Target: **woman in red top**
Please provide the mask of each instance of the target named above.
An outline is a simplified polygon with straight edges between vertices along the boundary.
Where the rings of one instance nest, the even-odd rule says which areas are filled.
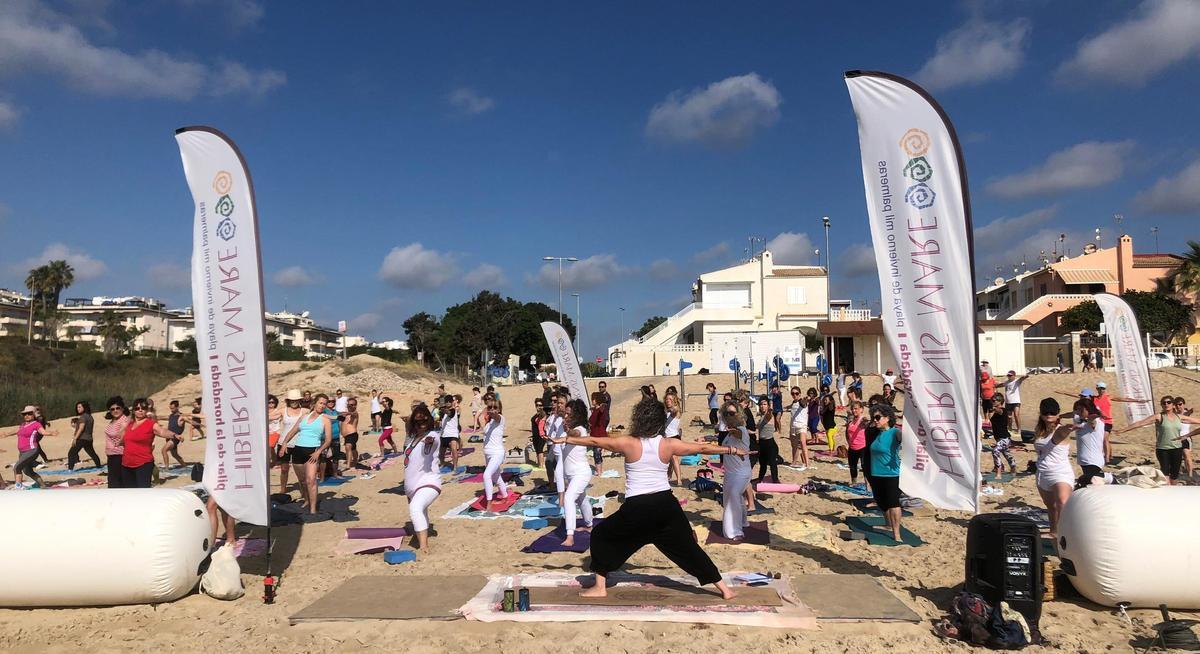
[[[150,488],[154,464],[153,441],[156,435],[165,439],[172,436],[168,430],[158,425],[155,419],[149,415],[150,409],[148,402],[144,399],[137,399],[133,404],[133,415],[124,432],[124,450],[121,460],[124,477],[124,488]]]
[[[604,394],[594,391],[591,395],[591,411],[589,417],[589,436],[593,438],[600,438],[607,437],[608,407],[604,400]],[[599,448],[593,448],[593,454],[597,476],[603,472],[603,451]]]

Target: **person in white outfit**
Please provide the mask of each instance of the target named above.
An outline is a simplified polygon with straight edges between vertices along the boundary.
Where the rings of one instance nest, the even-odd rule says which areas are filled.
[[[566,485],[565,470],[563,463],[563,449],[562,438],[566,435],[565,420],[569,398],[569,393],[564,389],[559,389],[552,394],[553,402],[553,411],[546,421],[546,439],[552,441],[560,441],[552,444],[550,451],[554,462],[553,475],[560,507],[564,506]]]
[[[724,509],[722,519],[723,534],[727,539],[738,540],[744,538],[744,529],[749,525],[745,495],[753,471],[749,457],[727,454],[722,457],[722,465],[724,469],[724,482],[722,492]],[[730,450],[750,451],[750,438],[744,423],[743,411],[737,402],[728,402],[721,409],[726,426],[729,430],[722,444]]]
[[[486,401],[482,416],[484,441],[483,446],[485,459],[484,484],[484,492],[487,505],[491,504],[494,494],[498,492],[500,498],[506,498],[509,492],[503,480],[501,468],[505,460],[504,434],[505,420],[500,410],[499,403],[495,398],[491,398]]]
[[[1037,456],[1036,469],[1036,486],[1047,508],[1052,538],[1057,535],[1057,525],[1062,512],[1073,490],[1075,478],[1069,455],[1071,433],[1076,429],[1074,425],[1060,425],[1060,407],[1058,402],[1052,398],[1044,398],[1039,406],[1039,417],[1034,431]]]
[[[429,528],[428,509],[441,493],[442,483],[438,460],[439,441],[435,421],[426,404],[420,403],[414,408],[408,422],[410,427],[404,448],[405,465],[404,488],[409,503],[410,519],[420,548],[424,553],[429,554],[428,536]]]
[[[566,484],[565,496],[562,506],[564,510],[566,535],[563,545],[569,547],[574,545],[574,536],[580,516],[585,526],[578,530],[589,531],[593,524],[592,510],[586,492],[592,477],[592,470],[587,458],[587,446],[568,443],[567,436],[588,437],[588,415],[586,406],[581,399],[573,399],[567,404],[565,417],[566,433],[555,443],[563,446],[561,465],[564,469]]]
[[[664,405],[653,398],[644,398],[634,407],[629,423],[629,435],[596,438],[567,435],[566,443],[587,447],[597,447],[624,456],[626,485],[625,500],[620,509],[596,526],[592,533],[590,570],[595,573],[595,584],[579,593],[586,597],[605,597],[607,592],[607,576],[618,569],[643,546],[652,544],[670,560],[703,585],[712,584],[727,601],[736,595],[724,582],[719,571],[697,541],[691,526],[668,482],[667,471],[672,457],[694,454],[723,454],[747,459],[748,452],[735,448],[663,438],[666,416]]]

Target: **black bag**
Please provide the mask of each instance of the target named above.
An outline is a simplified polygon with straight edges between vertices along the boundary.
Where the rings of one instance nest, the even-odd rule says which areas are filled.
[[[190,476],[193,482],[199,482],[203,481],[204,467],[203,463],[197,463],[193,465]]]

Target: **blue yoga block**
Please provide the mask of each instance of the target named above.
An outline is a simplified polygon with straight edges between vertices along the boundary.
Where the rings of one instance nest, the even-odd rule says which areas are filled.
[[[539,529],[547,527],[549,524],[549,520],[545,518],[535,518],[531,519],[523,520],[522,527],[524,529]]]
[[[415,551],[409,550],[393,550],[384,553],[384,559],[386,563],[395,565],[416,561],[417,557]]]
[[[547,517],[555,517],[561,515],[562,512],[560,508],[556,506],[540,506],[523,510],[523,516],[534,518]]]

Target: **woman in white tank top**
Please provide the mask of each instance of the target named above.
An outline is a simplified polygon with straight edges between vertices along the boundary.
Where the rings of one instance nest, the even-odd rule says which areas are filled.
[[[280,493],[286,495],[290,468],[289,462],[290,458],[288,451],[291,447],[290,443],[285,440],[287,435],[291,433],[292,429],[306,412],[301,406],[302,395],[298,390],[292,389],[285,394],[285,407],[280,418],[280,439],[277,443],[276,452],[277,458],[282,461],[280,476]]]
[[[704,585],[713,584],[725,599],[732,599],[734,595],[711,560],[697,542],[690,524],[670,488],[667,473],[672,457],[693,454],[721,454],[746,458],[749,453],[742,449],[663,438],[662,434],[666,424],[666,411],[662,403],[651,397],[646,397],[635,406],[629,424],[629,436],[611,436],[599,439],[568,434],[557,443],[601,448],[622,455],[625,460],[626,498],[621,508],[594,528],[591,539],[591,569],[595,574],[595,584],[580,594],[586,597],[606,597],[608,574],[618,570],[634,553],[651,543],[673,562]]]
[[[1070,435],[1075,429],[1074,425],[1060,425],[1059,403],[1051,397],[1041,401],[1039,409],[1039,416],[1035,429],[1035,447],[1037,452],[1036,473],[1036,486],[1047,508],[1051,534],[1056,537],[1058,522],[1064,507],[1071,495],[1075,482],[1074,472],[1069,459]]]
[[[580,517],[585,526],[579,530],[588,531],[592,528],[593,519],[591,506],[587,499],[586,490],[592,478],[592,469],[588,459],[587,446],[565,443],[562,449],[562,462],[566,483],[565,497],[562,506],[564,510],[566,537],[563,542],[564,547],[574,546],[574,535]],[[581,399],[573,399],[568,402],[565,423],[570,436],[588,436],[588,409]]]

